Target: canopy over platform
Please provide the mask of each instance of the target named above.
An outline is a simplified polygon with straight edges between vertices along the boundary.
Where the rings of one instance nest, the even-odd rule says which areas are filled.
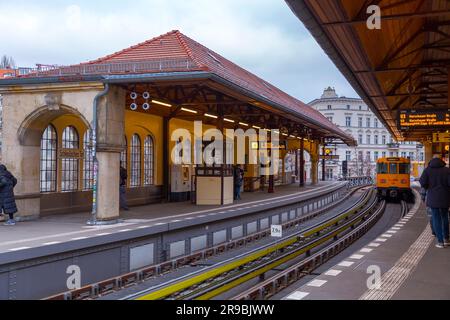
[[[445,111],[449,109],[448,92],[448,70],[450,66],[450,1],[444,0],[368,0],[364,1],[344,0],[286,0],[291,9],[305,25],[357,92],[380,118],[398,140],[419,140],[430,134],[436,127],[430,126],[403,128],[398,123],[400,112],[404,110],[438,110]],[[366,22],[376,12],[367,9],[372,5],[377,5],[381,10],[381,29],[370,29]]]
[[[325,140],[339,139],[349,145],[356,145],[355,140],[329,121],[317,111],[195,41],[176,30],[105,57],[89,62],[67,67],[56,66],[34,69],[19,77],[0,81],[0,87],[9,86],[67,82],[100,82],[118,85],[130,92],[148,92],[154,97],[175,108],[169,109],[160,105],[153,106],[162,116],[177,116],[183,106],[193,108],[198,112],[183,115],[186,119],[195,120],[217,111],[217,105],[226,106],[225,115],[229,121],[225,125],[235,126],[240,122],[266,128],[279,128],[282,134],[295,138],[302,138]],[[129,106],[133,101],[126,101]]]

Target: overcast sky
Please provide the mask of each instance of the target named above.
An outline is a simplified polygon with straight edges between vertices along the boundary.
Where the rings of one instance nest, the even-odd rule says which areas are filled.
[[[0,44],[0,55],[6,54],[14,57],[17,66],[33,66],[37,63],[67,65],[94,59],[117,51],[167,32],[176,29],[271,83],[304,102],[308,102],[320,96],[325,87],[334,85],[338,94],[356,98],[356,94],[344,78],[283,0],[135,0],[131,1],[109,0],[13,0],[0,0],[0,29],[2,33]]]

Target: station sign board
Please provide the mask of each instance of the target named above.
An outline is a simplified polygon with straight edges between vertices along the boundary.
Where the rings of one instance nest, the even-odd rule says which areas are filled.
[[[444,132],[439,132],[437,133],[433,133],[433,143],[446,143],[450,142],[450,133]]]
[[[58,153],[58,158],[63,159],[63,158],[72,159],[83,159],[84,157],[84,152],[77,149],[61,149]]]
[[[398,125],[400,130],[419,129],[433,129],[446,127],[450,127],[450,109],[425,109],[421,110],[400,110],[398,117]]]
[[[339,160],[340,158],[340,156],[338,155],[321,155],[318,157],[322,160],[323,159],[331,161],[332,160]]]
[[[271,142],[263,141],[259,141],[261,142],[253,141],[255,142],[251,142],[251,146],[252,150],[269,149],[275,149],[286,150],[287,148],[287,146],[286,141],[281,141],[277,144]]]

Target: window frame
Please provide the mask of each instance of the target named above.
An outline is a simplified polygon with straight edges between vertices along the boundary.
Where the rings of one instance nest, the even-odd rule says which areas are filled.
[[[141,165],[142,159],[142,145],[140,136],[137,134],[133,134],[131,138],[130,149],[130,187],[134,188],[142,186],[142,163]]]
[[[155,184],[154,166],[155,162],[154,160],[155,150],[154,138],[150,135],[149,135],[145,138],[144,143],[144,147],[143,151],[144,155],[144,186],[150,186]]]
[[[80,158],[64,157],[66,158],[61,157],[61,168],[60,172],[61,176],[61,183],[60,181],[61,192],[75,192],[79,190],[80,184]],[[77,129],[73,126],[69,125],[62,130],[61,150],[79,150],[80,146],[80,137]]]
[[[58,168],[59,170],[58,161],[58,134],[56,128],[51,124],[49,124],[44,131],[41,136],[40,157],[40,193],[48,193],[57,192],[58,184]],[[51,165],[49,170],[47,165],[45,170],[43,170],[43,163]],[[51,152],[50,157],[43,157],[44,151],[48,151],[44,154],[48,155],[48,152]],[[43,185],[50,183],[50,188],[43,188]],[[46,147],[50,148],[43,148],[44,140],[46,143]],[[47,179],[49,172],[51,178]],[[42,178],[45,172],[45,180]]]
[[[83,137],[83,149],[84,153],[83,158],[83,167],[82,186],[84,191],[92,190],[93,186],[93,177],[94,161],[92,152],[91,135],[91,129],[87,129]]]

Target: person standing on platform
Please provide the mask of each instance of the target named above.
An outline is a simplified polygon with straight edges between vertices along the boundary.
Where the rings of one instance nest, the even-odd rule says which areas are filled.
[[[426,206],[426,213],[429,220],[430,227],[432,232],[432,235],[436,237],[436,235],[433,228],[432,212],[430,207]],[[423,188],[421,188],[420,191],[421,198],[424,203],[426,203],[426,199],[427,193],[425,189]]]
[[[9,219],[3,225],[10,226],[14,226],[16,223],[14,219],[14,214],[18,211],[15,200],[14,192],[13,190],[17,183],[17,179],[10,173],[4,165],[0,165],[0,203],[1,213],[9,215]]]
[[[234,200],[241,200],[241,196],[240,196],[243,180],[243,171],[240,166],[239,167],[238,165],[234,167]]]
[[[127,211],[129,210],[129,208],[127,204],[126,195],[127,172],[127,171],[121,164],[120,169],[120,208]]]
[[[449,236],[449,218],[448,213],[450,205],[450,168],[446,167],[446,163],[441,159],[439,155],[435,155],[425,170],[420,178],[420,185],[427,191],[426,202],[427,207],[431,208],[433,227],[438,242],[436,245],[437,248],[443,248],[450,245]]]

